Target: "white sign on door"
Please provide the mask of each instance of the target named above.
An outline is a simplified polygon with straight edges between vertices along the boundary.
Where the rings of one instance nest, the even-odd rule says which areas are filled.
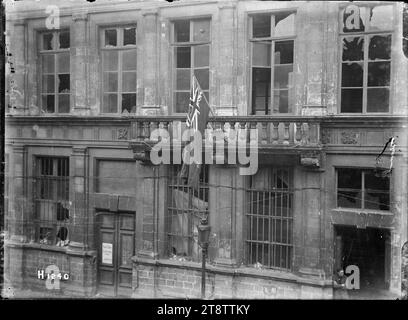
[[[110,243],[102,243],[102,263],[107,264],[112,264],[113,248],[112,244]]]

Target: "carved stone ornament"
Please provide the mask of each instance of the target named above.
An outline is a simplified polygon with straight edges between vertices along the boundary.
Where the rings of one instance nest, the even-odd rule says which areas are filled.
[[[358,142],[358,133],[350,131],[343,131],[341,134],[341,139],[340,139],[342,144],[357,144]]]

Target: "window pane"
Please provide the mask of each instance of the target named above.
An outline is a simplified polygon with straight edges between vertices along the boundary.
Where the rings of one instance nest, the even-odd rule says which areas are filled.
[[[342,87],[362,87],[363,85],[363,64],[361,63],[343,63],[342,66]]]
[[[347,191],[338,191],[337,198],[337,205],[338,207],[349,208],[361,208],[361,202],[362,196],[361,192]]]
[[[208,67],[209,65],[209,47],[208,45],[204,45],[202,46],[198,46],[194,47],[194,67]]]
[[[371,37],[370,36],[369,45],[369,59],[371,60],[382,59],[386,60],[390,59],[391,47],[391,35],[383,36],[376,35]]]
[[[387,88],[368,88],[367,91],[367,112],[388,112],[389,110],[389,89]]]
[[[122,94],[122,113],[126,110],[130,113],[134,113],[136,110],[136,94]]]
[[[104,52],[103,53],[103,62],[104,70],[107,71],[117,71],[118,69],[118,52],[114,51],[106,51]]]
[[[274,36],[285,36],[294,35],[295,33],[295,14],[293,13],[280,13],[275,15],[275,25]]]
[[[42,110],[47,113],[54,113],[55,111],[55,106],[54,102],[55,100],[55,96],[53,95],[43,95],[42,100]]]
[[[53,34],[51,33],[45,33],[47,34],[43,34],[43,50],[53,50]]]
[[[366,192],[365,195],[364,208],[376,210],[383,210],[387,211],[390,210],[390,197],[389,193]]]
[[[179,90],[189,90],[190,88],[190,69],[186,70],[176,70],[177,75],[175,76],[177,77],[176,82],[176,89]]]
[[[288,40],[290,41],[280,41],[275,42],[275,51],[274,64],[288,64],[293,63],[293,40]]]
[[[348,10],[346,14],[345,10],[342,10],[343,22],[343,32],[354,32],[365,31],[365,16],[366,18],[368,12],[368,8],[364,7],[359,7],[358,11],[356,12],[349,10]]]
[[[122,56],[123,60],[123,64],[122,69],[125,70],[136,70],[136,50],[126,50],[128,51],[124,51]]]
[[[345,61],[362,61],[364,58],[363,49],[364,51],[364,41],[362,37],[347,37],[343,39],[343,51],[342,60]]]
[[[117,113],[117,94],[104,94],[103,99],[103,112],[106,113]]]
[[[189,42],[190,38],[190,21],[188,20],[182,20],[174,22],[175,41],[178,42]]]
[[[271,23],[271,17],[268,15],[256,15],[252,17],[253,23],[253,37],[255,38],[270,37]]]
[[[198,42],[206,42],[210,41],[210,20],[206,19],[207,20],[194,20],[193,23],[193,41]]]
[[[253,66],[270,66],[271,54],[271,44],[269,43],[253,43],[253,57],[252,62]]]
[[[59,94],[58,97],[58,112],[61,113],[69,113],[70,111],[70,95],[68,94]]]
[[[393,6],[391,5],[385,5],[381,6],[376,6],[373,8],[371,8],[370,21],[369,23],[370,27],[370,31],[385,30],[391,30],[392,28],[393,16]]]
[[[123,33],[123,45],[135,45],[136,43],[136,28],[124,28]]]
[[[70,46],[70,33],[69,31],[59,32],[59,48],[63,49],[64,48],[69,48]]]
[[[69,53],[60,53],[57,55],[58,65],[58,72],[61,73],[69,73],[70,71],[70,57]]]
[[[346,113],[361,113],[362,109],[363,89],[342,89],[341,92],[341,112]]]
[[[42,58],[42,63],[43,73],[54,73],[55,62],[54,59],[54,55],[43,55]]]
[[[176,107],[175,105],[176,112],[183,113],[187,112],[189,104],[190,93],[188,92],[177,92],[175,93],[175,97]]]
[[[58,92],[61,93],[69,93],[70,91],[70,75],[68,74],[59,74],[58,77],[59,84],[58,87]]]
[[[369,62],[368,65],[368,86],[389,86],[390,82],[390,62]]]
[[[208,90],[209,88],[209,69],[196,69],[195,71],[194,69],[194,74],[196,77],[202,90]]]
[[[42,77],[42,92],[45,93],[54,93],[54,75],[46,75]]]
[[[134,72],[123,72],[122,85],[122,92],[136,92],[136,73]]]
[[[253,84],[252,93],[252,99],[253,103],[252,108],[254,114],[266,114],[269,108],[270,94],[270,90],[271,82],[270,84],[271,72],[271,68],[253,68],[253,73],[252,86]]]
[[[109,30],[105,30],[105,46],[117,46],[117,30],[115,29],[107,29]]]
[[[380,190],[389,192],[390,190],[390,182],[389,177],[383,177],[385,178],[375,176],[374,172],[365,172],[364,177],[365,185],[365,189],[375,190],[380,191]]]
[[[289,84],[289,78],[292,73],[293,69],[293,65],[279,65],[274,67],[274,89],[288,88]]]
[[[359,169],[342,168],[337,170],[338,174],[338,180],[337,187],[340,188],[357,189],[361,189],[362,171]]]
[[[105,72],[104,75],[104,92],[117,92],[118,90],[118,80],[117,73],[115,72]]]
[[[191,48],[189,47],[176,47],[176,68],[190,68],[191,64]]]
[[[273,111],[276,112],[283,113],[287,113],[289,112],[288,99],[288,90],[274,90]]]

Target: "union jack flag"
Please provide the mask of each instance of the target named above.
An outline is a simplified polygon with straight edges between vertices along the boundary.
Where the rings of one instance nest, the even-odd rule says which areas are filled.
[[[193,76],[191,89],[190,94],[189,110],[188,111],[186,123],[187,123],[187,127],[190,128],[194,129],[195,131],[199,129],[198,126],[198,121],[200,113],[200,103],[202,99],[204,94],[195,76]]]
[[[190,93],[190,99],[186,122],[188,128],[200,132],[203,137],[206,128],[210,109],[198,81],[193,75],[191,88]],[[188,184],[193,187],[197,189],[198,183],[200,170],[202,164],[194,163],[187,165],[184,161],[182,167],[179,177],[188,178]],[[190,153],[184,149],[183,160],[186,156],[186,158],[190,158]],[[203,98],[206,101],[202,101]]]

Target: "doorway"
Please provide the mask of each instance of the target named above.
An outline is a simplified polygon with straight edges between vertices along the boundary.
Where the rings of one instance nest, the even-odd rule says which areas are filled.
[[[130,297],[132,292],[132,263],[131,259],[134,255],[135,245],[135,213],[100,212],[97,216],[98,226],[98,274],[97,278],[98,288],[98,294],[110,297]]]
[[[361,229],[354,226],[335,226],[335,259],[334,272],[339,268],[347,269],[346,266],[355,265],[359,268],[360,274],[360,289],[360,293],[372,290],[388,290],[390,279],[390,233],[388,229],[372,228]]]

